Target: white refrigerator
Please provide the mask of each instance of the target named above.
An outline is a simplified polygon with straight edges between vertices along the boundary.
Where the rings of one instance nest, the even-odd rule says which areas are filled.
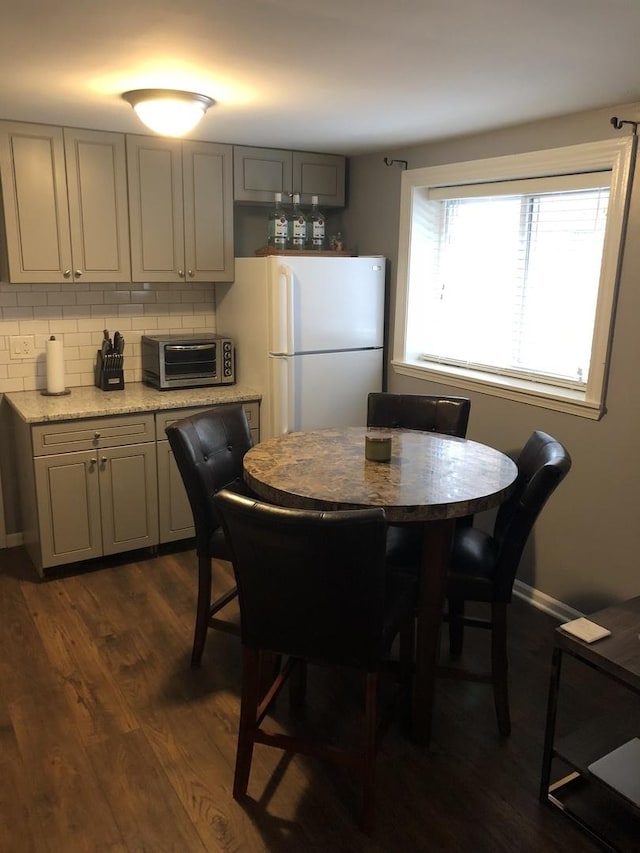
[[[262,439],[293,431],[322,428],[365,425],[367,394],[382,388],[385,278],[385,259],[380,256],[335,258],[286,255],[235,259],[235,282],[216,285],[216,332],[234,339],[236,349],[236,380],[262,393],[260,429]]]

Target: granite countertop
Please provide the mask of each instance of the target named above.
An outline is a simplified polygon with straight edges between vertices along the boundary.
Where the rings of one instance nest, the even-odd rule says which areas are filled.
[[[383,506],[390,522],[419,522],[461,517],[497,506],[510,492],[517,476],[517,466],[508,456],[493,448],[472,441],[434,433],[405,429],[376,429],[360,427],[291,433],[264,441],[250,449],[244,458],[245,479],[250,487],[265,499],[274,503],[301,509],[333,510]],[[392,455],[388,462],[367,461],[365,454],[365,438],[367,434],[391,436]]]
[[[22,420],[28,423],[40,423],[70,420],[90,417],[126,414],[230,403],[243,403],[261,400],[261,394],[247,386],[237,385],[160,391],[141,383],[129,383],[121,390],[105,392],[93,386],[73,387],[69,395],[59,396],[46,396],[37,390],[4,393],[4,397],[15,410]]]

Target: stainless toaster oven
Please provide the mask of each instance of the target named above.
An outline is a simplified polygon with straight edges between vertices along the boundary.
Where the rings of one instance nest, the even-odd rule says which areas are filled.
[[[142,371],[143,382],[161,390],[235,384],[235,352],[232,340],[217,335],[197,334],[167,334],[165,335],[144,335],[141,339]]]

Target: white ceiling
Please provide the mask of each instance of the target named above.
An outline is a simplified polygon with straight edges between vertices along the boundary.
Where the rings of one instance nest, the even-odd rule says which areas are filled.
[[[133,88],[166,87],[202,92],[217,101],[191,136],[206,140],[353,154],[427,141],[591,108],[640,101],[640,0],[14,0],[4,0],[0,21],[0,118],[131,132],[145,132],[121,93]]]

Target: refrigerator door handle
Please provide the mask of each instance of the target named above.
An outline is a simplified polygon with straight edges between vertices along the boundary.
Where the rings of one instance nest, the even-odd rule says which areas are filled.
[[[294,326],[293,322],[294,312],[293,297],[294,293],[293,282],[293,274],[291,268],[285,264],[280,264],[278,270],[275,285],[271,292],[270,309],[270,337],[271,341],[270,352],[277,354],[290,354],[294,352]]]
[[[291,375],[292,363],[288,357],[271,355],[269,359],[270,365],[271,420],[269,435],[275,437],[290,432],[293,428],[293,399],[291,386],[293,377]]]

